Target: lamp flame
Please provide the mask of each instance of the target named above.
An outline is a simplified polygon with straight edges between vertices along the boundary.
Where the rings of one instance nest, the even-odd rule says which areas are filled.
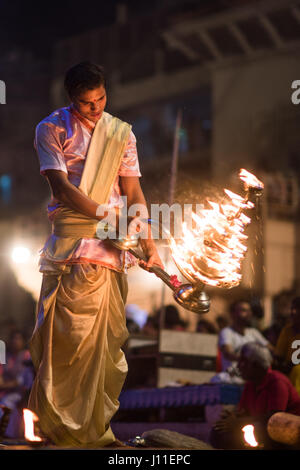
[[[225,196],[221,202],[207,200],[209,208],[202,209],[199,213],[192,213],[194,228],[188,228],[184,222],[182,228],[183,237],[176,240],[171,236],[169,241],[173,259],[181,273],[192,283],[202,283],[214,287],[232,288],[239,285],[241,280],[241,263],[247,250],[245,242],[249,237],[243,232],[252,220],[242,212],[253,208],[254,204],[248,199],[249,188],[263,189],[263,184],[253,175],[242,168],[239,175],[243,181],[247,194],[243,197],[224,188]]]
[[[252,447],[256,447],[259,445],[255,438],[254,433],[254,426],[252,425],[247,425],[243,427],[242,430],[244,433],[244,439],[247,444]]]
[[[26,440],[33,442],[41,442],[42,438],[38,436],[35,435],[34,428],[34,423],[38,421],[38,418],[35,413],[28,409],[23,409],[23,415],[25,431],[25,436]]]
[[[241,169],[239,175],[240,179],[244,182],[245,188],[246,190],[250,188],[263,189],[264,187],[264,185],[257,177],[246,170],[245,169]]]

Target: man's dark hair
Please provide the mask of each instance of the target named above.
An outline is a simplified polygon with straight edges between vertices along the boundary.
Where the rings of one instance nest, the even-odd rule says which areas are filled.
[[[105,73],[103,67],[93,63],[89,62],[82,62],[70,68],[66,73],[64,82],[64,86],[70,98],[76,97],[77,96],[84,91],[88,90],[92,90],[102,85],[106,88],[106,80]]]

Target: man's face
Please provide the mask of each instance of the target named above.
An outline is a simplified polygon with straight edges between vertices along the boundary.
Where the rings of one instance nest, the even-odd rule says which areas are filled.
[[[92,90],[88,90],[81,93],[77,96],[73,98],[73,103],[78,112],[84,117],[95,123],[100,119],[102,115],[106,105],[106,91],[103,85],[100,85],[99,87]]]
[[[236,307],[234,313],[234,318],[237,319],[247,325],[248,323],[249,325],[250,321],[252,314],[252,310],[250,304],[249,304],[246,302],[240,302]]]

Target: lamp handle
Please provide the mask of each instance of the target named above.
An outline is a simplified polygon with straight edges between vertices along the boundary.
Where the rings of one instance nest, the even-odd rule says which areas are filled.
[[[170,275],[164,270],[160,267],[155,265],[149,268],[149,272],[153,273],[159,278],[169,287],[174,291],[176,290],[170,279]],[[139,252],[131,248],[128,251],[138,259],[147,262],[147,260],[145,256]]]

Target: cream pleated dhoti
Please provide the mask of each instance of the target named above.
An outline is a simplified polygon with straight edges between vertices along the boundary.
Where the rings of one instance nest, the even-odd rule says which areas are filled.
[[[40,298],[38,303],[36,324],[30,344],[30,349],[36,372],[36,376],[29,399],[28,407],[37,414],[43,433],[59,446],[70,447],[96,448],[108,445],[115,440],[110,424],[111,419],[118,409],[119,405],[118,399],[127,373],[127,363],[121,347],[128,337],[124,309],[127,293],[127,276],[96,264],[70,264],[48,263],[48,267],[44,270]]]

